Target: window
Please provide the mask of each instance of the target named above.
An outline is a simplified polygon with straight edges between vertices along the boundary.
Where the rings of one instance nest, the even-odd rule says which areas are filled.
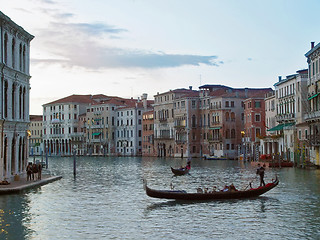
[[[225,103],[225,107],[229,107],[229,101],[226,101]]]
[[[261,135],[261,129],[260,128],[256,128],[256,131],[255,136],[258,137]]]
[[[255,108],[261,108],[261,102],[259,101],[255,101]]]
[[[256,122],[260,122],[261,121],[260,114],[255,114],[255,120]]]
[[[196,107],[196,101],[194,100],[192,100],[192,108],[195,109]]]
[[[231,101],[231,107],[234,107],[234,101]]]

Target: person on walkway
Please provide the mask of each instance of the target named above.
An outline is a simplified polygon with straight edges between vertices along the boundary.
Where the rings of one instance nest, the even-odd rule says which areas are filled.
[[[32,164],[33,163],[29,162],[26,168],[27,174],[27,181],[31,180],[29,181],[31,181],[32,169]]]
[[[265,186],[264,177],[265,168],[262,166],[261,167],[259,163],[258,165],[258,168],[256,174],[260,176],[260,187],[263,186]]]
[[[38,172],[38,180],[41,180],[42,171],[42,167],[41,163],[39,163],[37,164]]]
[[[38,168],[36,163],[33,163],[32,166],[32,177],[33,181],[36,177],[37,180],[37,175],[35,176],[36,173],[38,173]]]

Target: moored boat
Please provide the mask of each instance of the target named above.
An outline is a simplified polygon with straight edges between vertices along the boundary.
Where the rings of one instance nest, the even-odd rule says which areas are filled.
[[[227,160],[227,158],[220,156],[204,156],[204,159],[207,160]]]
[[[277,177],[273,182],[269,183],[264,186],[256,188],[252,188],[247,190],[231,191],[224,192],[222,191],[203,193],[189,193],[183,190],[156,190],[148,187],[146,181],[144,185],[146,193],[149,197],[158,198],[181,200],[195,201],[228,199],[237,199],[252,198],[257,197],[269,191],[278,185],[279,181]]]

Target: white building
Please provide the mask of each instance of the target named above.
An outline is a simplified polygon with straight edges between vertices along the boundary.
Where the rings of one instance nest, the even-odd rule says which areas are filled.
[[[28,149],[27,133],[29,121],[29,103],[30,75],[29,70],[30,60],[30,42],[34,37],[0,11],[0,32],[1,36],[0,41],[0,75],[1,89],[0,93],[1,97],[0,118],[1,137],[0,146],[1,153],[0,166],[0,180],[6,180],[11,181],[15,175],[20,175],[24,174],[25,168],[27,163]]]
[[[287,76],[286,79],[282,79],[279,76],[279,80],[275,85],[276,105],[277,111],[276,120],[279,124],[274,128],[268,131],[276,130],[280,135],[279,144],[279,151],[282,156],[285,160],[294,161],[298,161],[295,158],[295,154],[298,151],[297,128],[299,132],[304,128],[303,121],[304,123],[303,117],[305,114],[307,107],[307,101],[306,97],[307,89],[307,74],[308,70],[304,69],[299,71],[295,74]]]
[[[76,150],[78,154],[83,154],[85,150],[83,145],[84,139],[84,132],[79,131],[80,127],[79,116],[86,113],[87,108],[90,104],[94,103],[94,96],[90,95],[73,95],[48,103],[43,105],[43,132],[44,146],[45,150],[49,155],[60,156],[67,156],[72,155],[73,151]]]

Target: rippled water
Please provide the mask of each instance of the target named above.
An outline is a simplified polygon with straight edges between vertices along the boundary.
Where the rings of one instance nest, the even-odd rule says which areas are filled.
[[[186,162],[179,159],[118,158],[77,158],[77,177],[73,178],[73,158],[49,158],[49,173],[64,176],[60,180],[24,193],[4,196],[0,196],[0,224],[1,228],[0,239],[163,239],[320,239],[320,170],[284,169],[266,170],[266,180],[270,181],[277,173],[280,180],[279,186],[257,199],[202,202],[180,202],[149,198],[143,190],[143,178],[147,179],[149,186],[158,189],[169,189],[171,184],[177,189],[184,189],[190,192],[201,186],[222,188],[225,183],[229,184],[233,183],[238,188],[245,188],[253,178],[255,186],[259,183],[255,175],[255,169],[249,165],[234,161],[218,161],[192,160],[192,168],[189,175],[173,178],[169,166],[177,167]]]

